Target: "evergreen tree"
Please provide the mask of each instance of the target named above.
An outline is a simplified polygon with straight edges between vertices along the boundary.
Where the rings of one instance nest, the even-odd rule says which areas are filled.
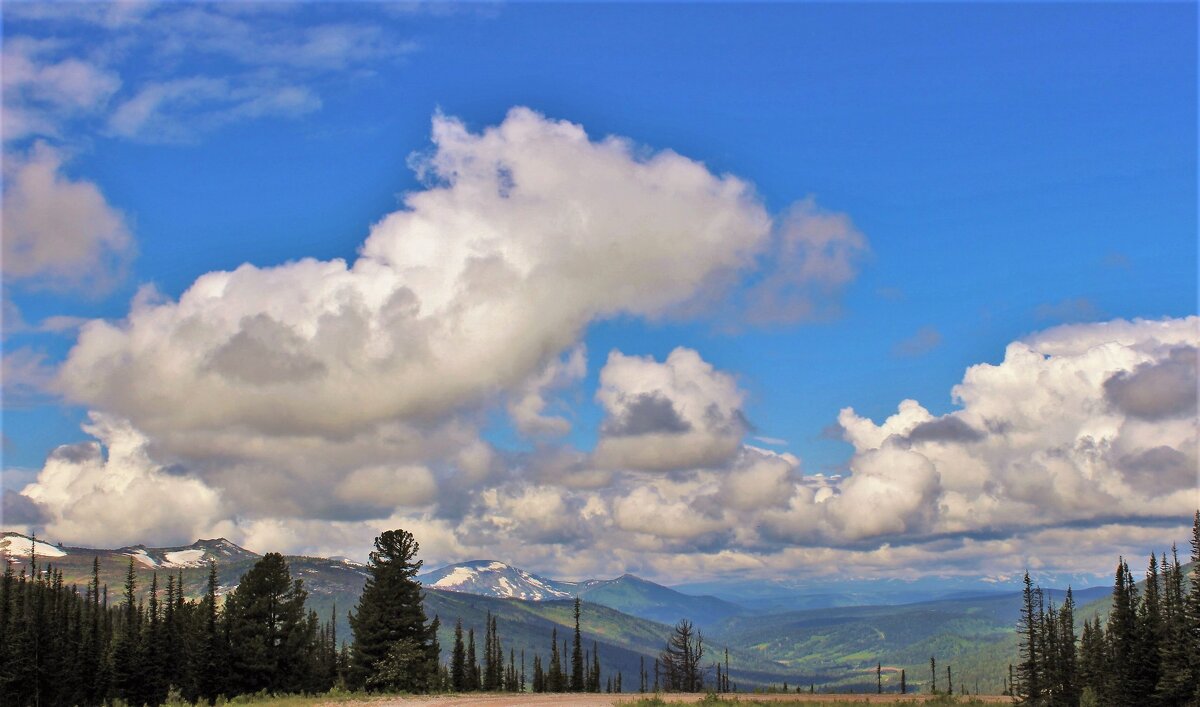
[[[664,690],[673,691],[692,692],[701,690],[703,683],[701,666],[704,649],[702,636],[687,619],[681,619],[674,628],[660,657],[665,674]]]
[[[573,692],[581,692],[585,689],[584,680],[584,658],[582,648],[580,625],[581,601],[577,596],[574,602],[574,636],[573,651],[571,656],[572,664],[569,689]]]
[[[303,689],[310,666],[308,659],[310,646],[315,640],[315,627],[307,620],[304,605],[307,595],[301,580],[292,580],[287,562],[279,553],[267,553],[241,579],[236,589],[229,593],[226,604],[226,621],[230,637],[229,648],[229,685],[236,693],[251,693],[265,690],[271,693],[295,692]]]
[[[399,529],[386,531],[375,539],[375,549],[369,556],[368,569],[370,573],[355,611],[349,616],[354,637],[349,682],[353,687],[364,687],[376,671],[376,666],[387,656],[396,642],[406,641],[408,649],[392,655],[393,660],[404,655],[414,656],[412,664],[391,671],[394,680],[380,681],[377,676],[372,683],[381,689],[397,689],[415,692],[425,691],[433,678],[429,661],[432,640],[422,605],[421,585],[414,579],[423,562],[416,559],[420,545],[410,532]]]
[[[1192,696],[1194,682],[1198,669],[1190,654],[1188,642],[1188,616],[1183,579],[1183,572],[1179,562],[1177,549],[1172,545],[1172,562],[1167,560],[1164,553],[1160,569],[1163,576],[1163,632],[1160,647],[1161,673],[1155,694],[1160,703],[1166,705],[1183,705]]]
[[[1192,549],[1191,558],[1192,566],[1190,578],[1190,587],[1186,604],[1185,621],[1187,626],[1186,643],[1189,660],[1192,667],[1190,676],[1186,675],[1181,679],[1190,678],[1192,699],[1200,704],[1200,509],[1194,514],[1191,544]]]
[[[591,692],[599,692],[600,680],[600,661],[598,655],[598,644],[594,641],[592,652],[592,668],[590,672],[591,676]]]
[[[468,632],[467,660],[466,669],[466,690],[471,691],[479,691],[481,684],[481,678],[477,660],[474,630],[472,627]]]
[[[141,643],[141,628],[137,606],[136,592],[137,582],[133,556],[129,561],[124,588],[124,601],[121,612],[120,636],[113,649],[113,678],[116,696],[131,702],[137,702],[140,688],[138,659]]]
[[[900,690],[901,694],[907,694],[906,673],[904,669],[902,669],[900,679]],[[810,685],[810,692],[812,691]]]
[[[463,692],[467,690],[466,661],[466,651],[463,641],[462,619],[456,620],[454,644],[453,648],[450,669],[452,689],[457,692]]]
[[[223,692],[227,651],[224,639],[225,635],[220,627],[221,619],[219,611],[217,594],[218,586],[217,570],[215,561],[210,561],[205,597],[202,601],[200,610],[203,617],[203,635],[199,653],[199,663],[197,667],[197,694],[210,703]]]
[[[549,670],[546,679],[546,692],[561,692],[565,691],[564,676],[562,671],[561,660],[558,648],[557,635],[557,627],[552,627],[552,641]]]
[[[1042,672],[1043,664],[1041,652],[1041,624],[1040,617],[1043,601],[1041,589],[1034,586],[1026,570],[1023,580],[1022,606],[1018,627],[1020,660],[1017,667],[1017,681],[1014,687],[1014,694],[1025,702],[1038,703],[1043,697]]]
[[[1080,692],[1074,623],[1075,606],[1072,589],[1069,585],[1064,602],[1058,613],[1058,643],[1056,652],[1058,669],[1058,681],[1057,692],[1059,696],[1058,704],[1074,706],[1079,704]]]
[[[483,691],[493,691],[497,689],[497,678],[499,671],[493,644],[494,639],[493,632],[493,619],[489,609],[485,621],[485,632],[483,657],[484,661],[482,673],[483,677],[482,686]]]
[[[1141,646],[1138,623],[1139,603],[1138,592],[1123,557],[1119,562],[1115,575],[1112,609],[1110,613],[1107,633],[1111,659],[1111,682],[1105,699],[1115,707],[1121,707],[1138,705],[1145,694],[1141,685],[1142,668],[1137,652]]]

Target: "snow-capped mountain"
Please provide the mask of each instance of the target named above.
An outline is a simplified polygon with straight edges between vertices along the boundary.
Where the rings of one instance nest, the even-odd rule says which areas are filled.
[[[205,566],[212,560],[222,563],[260,557],[255,553],[244,549],[223,538],[199,540],[188,546],[157,548],[149,548],[143,545],[128,546],[120,548],[114,552],[131,556],[138,562],[147,567],[160,568],[188,568]]]
[[[576,595],[580,583],[561,582],[541,577],[498,561],[486,560],[476,560],[446,566],[432,572],[416,577],[424,586],[436,589],[503,598],[515,598],[535,601],[572,598]]]
[[[693,596],[628,574],[612,579],[586,579],[580,582],[567,582],[543,577],[495,560],[476,560],[446,566],[416,577],[427,588],[483,596],[541,601],[578,598],[652,621],[672,623],[685,616],[706,625],[724,618],[745,613],[745,608],[712,596]]]
[[[67,558],[73,558],[90,563],[93,556],[99,555],[132,557],[141,567],[159,569],[175,569],[204,567],[211,559],[223,564],[260,557],[255,553],[244,549],[223,538],[199,540],[189,546],[154,548],[139,544],[111,550],[64,546],[33,539],[23,534],[7,531],[0,538],[0,549],[11,562],[23,562],[28,559],[32,547],[39,559],[60,564]]]

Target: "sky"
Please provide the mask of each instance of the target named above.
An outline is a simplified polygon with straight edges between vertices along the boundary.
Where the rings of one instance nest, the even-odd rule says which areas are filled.
[[[166,546],[222,535],[253,550],[364,557],[378,531],[402,526],[416,534],[428,565],[487,557],[564,579],[634,573],[669,583],[847,574],[869,578],[959,577],[1010,582],[1027,568],[1048,578],[1107,576],[1119,554],[1140,557],[1182,541],[1200,498],[1197,405],[1197,12],[1194,4],[778,4],[12,3],[3,5],[3,526],[69,544]]]

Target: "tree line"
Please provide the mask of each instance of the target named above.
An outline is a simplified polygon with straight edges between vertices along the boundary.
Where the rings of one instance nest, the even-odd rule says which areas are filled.
[[[240,584],[219,603],[216,567],[211,564],[205,595],[196,601],[183,596],[182,576],[167,575],[164,588],[155,573],[146,600],[137,598],[138,583],[131,557],[120,602],[110,603],[107,586],[99,583],[99,558],[93,561],[92,577],[81,594],[75,585],[65,587],[61,570],[40,566],[31,551],[29,573],[16,574],[8,562],[0,586],[0,705],[101,704],[118,698],[132,704],[160,704],[170,696],[196,701],[211,701],[220,695],[266,692],[318,692],[330,690],[348,665],[347,653],[338,651],[333,617],[324,622],[303,607],[307,596],[301,582],[292,580],[281,554],[269,553],[244,575]]]
[[[415,579],[423,563],[415,558],[420,546],[409,532],[395,529],[377,536],[367,566],[368,576],[356,607],[349,613],[352,641],[338,643],[335,608],[326,621],[304,608],[308,593],[301,579],[292,579],[287,561],[279,553],[264,554],[227,594],[220,590],[216,562],[210,562],[206,592],[198,600],[184,597],[182,574],[153,575],[148,592],[140,596],[134,560],[131,556],[122,593],[110,601],[108,586],[101,584],[99,558],[94,558],[91,579],[83,589],[64,583],[62,570],[39,563],[33,540],[27,569],[16,572],[7,560],[0,586],[0,705],[98,705],[120,700],[132,705],[159,705],[171,698],[206,704],[244,694],[322,693],[334,689],[413,692],[472,691],[600,692],[602,684],[610,693],[623,691],[621,672],[611,672],[603,684],[598,643],[585,651],[580,630],[581,602],[575,599],[573,648],[559,650],[556,627],[551,633],[551,653],[547,671],[539,654],[533,656],[533,681],[527,680],[525,654],[503,649],[496,616],[488,613],[482,644],[482,661],[477,660],[475,631],[469,628],[465,644],[461,619],[456,622],[454,647],[443,665],[438,637],[440,618],[426,619],[421,586]]]
[[[1009,692],[1022,704],[1055,707],[1086,707],[1092,705],[1119,707],[1159,706],[1168,707],[1200,704],[1200,510],[1193,516],[1191,570],[1188,583],[1174,545],[1170,556],[1150,554],[1143,591],[1138,587],[1124,558],[1119,559],[1115,574],[1111,609],[1105,624],[1096,616],[1085,620],[1078,638],[1075,629],[1075,606],[1070,588],[1059,608],[1025,574],[1021,616],[1017,628],[1020,639],[1018,665],[1009,667]]]

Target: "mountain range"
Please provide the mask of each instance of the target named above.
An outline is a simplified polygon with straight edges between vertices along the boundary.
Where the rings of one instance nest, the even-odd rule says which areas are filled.
[[[477,560],[445,566],[417,576],[425,588],[426,614],[440,617],[442,648],[450,649],[455,621],[482,634],[488,612],[498,617],[499,635],[518,658],[523,650],[531,667],[534,652],[547,656],[551,631],[557,629],[560,642],[571,635],[573,598],[583,599],[583,644],[597,646],[606,669],[623,672],[625,686],[635,686],[642,661],[651,667],[675,620],[688,617],[701,629],[713,657],[729,649],[733,679],[746,686],[785,682],[860,690],[874,687],[875,664],[883,663],[885,686],[898,682],[900,668],[906,669],[910,690],[919,688],[933,654],[941,665],[950,664],[968,686],[998,693],[1009,662],[1016,661],[1015,626],[1020,604],[1020,592],[945,591],[924,601],[887,603],[839,593],[787,595],[780,586],[748,594],[748,602],[684,592],[628,574],[616,578],[569,581],[550,579],[495,560]],[[62,570],[65,583],[83,586],[90,578],[93,560],[99,558],[101,582],[111,588],[115,603],[131,559],[143,593],[155,573],[180,576],[187,594],[197,598],[204,590],[210,560],[216,562],[221,594],[230,591],[260,556],[219,537],[179,547],[158,548],[135,545],[110,550],[65,546],[37,541],[38,564]],[[335,616],[339,638],[350,637],[347,614],[355,605],[368,575],[366,566],[346,559],[288,556],[292,575],[303,580],[309,595],[309,607],[324,617]],[[1108,587],[1075,590],[1078,621],[1107,610]],[[0,550],[14,567],[26,565],[32,540],[14,532],[0,537]],[[1050,597],[1061,603],[1061,593],[1050,589]],[[808,601],[818,603],[817,608],[803,608]]]

